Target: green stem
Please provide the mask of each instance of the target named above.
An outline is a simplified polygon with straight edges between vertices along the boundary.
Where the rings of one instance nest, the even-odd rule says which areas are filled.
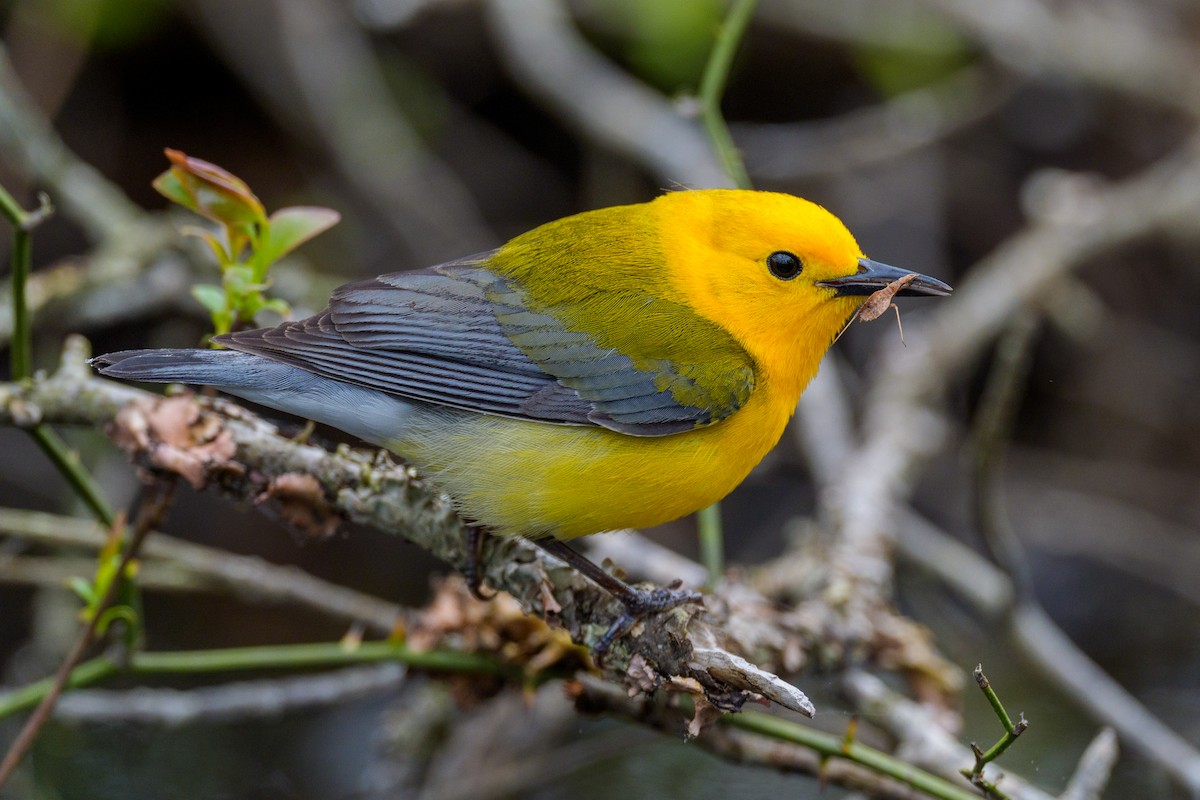
[[[734,57],[753,13],[757,0],[737,0],[723,23],[704,71],[700,86],[700,97],[704,126],[721,160],[726,172],[738,187],[744,189],[751,189],[751,183],[743,162],[722,115],[720,105]]]
[[[104,655],[79,664],[71,673],[67,687],[76,688],[92,685],[118,674],[161,675],[328,667],[393,661],[424,670],[486,675],[519,680],[523,677],[521,671],[483,655],[449,650],[418,651],[391,642],[367,642],[350,648],[338,643],[322,643],[168,652],[141,652],[130,654],[124,667]],[[51,688],[54,678],[47,678],[0,696],[0,718],[34,707]]]
[[[55,682],[55,675],[43,679],[0,695],[0,719],[35,706],[51,691]],[[73,669],[65,687],[71,689],[95,684],[119,672],[120,668],[116,663],[104,657],[100,657],[81,663]]]
[[[726,172],[738,188],[749,189],[751,184],[743,162],[722,115],[720,105],[734,57],[758,0],[737,0],[722,25],[706,65],[700,85],[700,98],[704,126]],[[713,504],[699,512],[697,521],[702,562],[707,569],[709,585],[715,585],[723,575],[724,569],[723,535],[719,504]]]
[[[12,380],[20,381],[32,376],[32,325],[26,300],[26,287],[31,259],[31,237],[27,231],[17,227],[14,233],[11,282],[13,331],[10,341],[10,368]]]
[[[912,787],[938,800],[979,800],[979,795],[885,753],[852,741],[848,742],[833,735],[819,731],[770,715],[753,711],[744,711],[738,714],[724,715],[718,720],[724,724],[809,748],[825,758],[843,758]]]
[[[77,494],[87,506],[96,519],[106,526],[111,527],[116,515],[105,499],[98,485],[80,462],[77,453],[69,447],[53,429],[43,424],[30,429],[29,433],[43,452],[55,465]]]
[[[26,297],[26,285],[31,266],[31,229],[45,216],[47,207],[44,198],[42,208],[35,212],[26,212],[7,191],[0,187],[0,212],[11,224],[14,230],[13,251],[11,268],[13,329],[10,344],[10,356],[12,380],[19,381],[32,376],[32,332]]]
[[[724,571],[723,534],[719,503],[715,503],[697,512],[697,526],[699,538],[701,561],[706,568],[709,587],[715,586],[721,579]]]
[[[32,376],[32,323],[26,300],[26,285],[32,262],[31,231],[51,213],[52,209],[45,195],[41,195],[39,208],[31,212],[25,211],[4,188],[0,186],[0,213],[13,227],[14,233],[11,282],[13,327],[10,342],[10,369],[13,382],[18,382]],[[45,425],[38,425],[30,429],[31,436],[97,518],[106,525],[112,525],[114,514],[92,477],[80,464],[76,455],[54,431]]]
[[[750,179],[721,111],[721,101],[739,45],[758,0],[737,0],[722,24],[700,82],[700,99],[705,130],[727,174],[739,188],[750,188]],[[716,503],[697,513],[696,524],[700,538],[701,561],[708,572],[708,585],[715,585],[725,573],[725,551],[724,534],[721,530],[721,505]]]
[[[258,669],[307,668],[394,661],[416,668],[437,671],[482,674],[501,677],[512,677],[520,672],[487,656],[451,650],[418,651],[396,643],[379,641],[362,643],[350,648],[338,642],[172,652],[144,652],[136,654],[131,661],[131,670],[145,674],[197,673]]]
[[[976,681],[1005,730],[1004,736],[985,752],[980,753],[977,749],[976,764],[972,774],[981,774],[984,766],[997,758],[1012,745],[1029,725],[1022,715],[1019,722],[1014,724],[995,691],[979,665],[974,672]]]
[[[980,664],[974,672],[977,683],[1002,724],[1007,733],[1013,733],[1015,726],[1010,717],[989,681],[984,674]]]
[[[1015,742],[1024,727],[1022,727],[1018,730],[1007,732],[990,748],[979,758],[981,765],[985,765],[991,762],[997,758]]]

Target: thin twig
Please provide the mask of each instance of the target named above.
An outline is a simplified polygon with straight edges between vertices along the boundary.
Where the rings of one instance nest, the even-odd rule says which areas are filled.
[[[1001,338],[976,416],[972,438],[973,467],[972,476],[975,523],[996,560],[1009,574],[1020,597],[1033,598],[1033,582],[1020,545],[1008,524],[1002,499],[1000,479],[1005,451],[1016,418],[1030,366],[1032,350],[1040,326],[1038,316],[1030,311],[1022,311]],[[1028,726],[1024,716],[1015,726],[979,664],[973,675],[1004,728],[1003,736],[985,752],[972,743],[975,760],[973,767],[961,769],[963,775],[990,797],[1007,800],[1006,795],[983,774],[984,767],[1005,751]]]
[[[705,128],[726,172],[738,188],[751,189],[751,182],[742,158],[733,140],[721,110],[721,102],[735,55],[742,40],[758,0],[736,0],[722,24],[719,34],[712,50],[701,79],[699,96]]]
[[[698,511],[696,517],[701,563],[705,566],[707,584],[711,587],[716,585],[721,579],[724,573],[724,559],[723,528],[721,518],[721,504],[718,502]]]
[[[32,324],[26,299],[26,284],[31,268],[32,254],[31,231],[49,216],[53,209],[46,194],[39,195],[39,208],[26,212],[4,188],[0,186],[0,212],[14,229],[11,287],[13,334],[10,344],[11,370],[14,381],[26,380],[32,373]],[[79,462],[78,458],[52,429],[44,425],[33,425],[29,432],[37,444],[68,481],[95,516],[107,525],[112,525],[115,516],[95,481]]]
[[[1072,644],[1062,631],[1052,624],[1037,600],[1020,543],[1009,525],[1000,500],[998,480],[1005,442],[1016,412],[1017,388],[1022,385],[1028,366],[1029,355],[1038,326],[1033,314],[1024,314],[1013,323],[998,349],[996,365],[985,389],[975,435],[976,457],[974,476],[977,525],[1000,565],[1011,575],[1016,591],[1016,605],[1009,620],[1015,637],[1027,655],[1054,676],[1057,683],[1101,719],[1117,728],[1137,749],[1154,758],[1194,793],[1200,793],[1200,754],[1156,718]],[[1049,657],[1057,648],[1059,655]]]
[[[66,443],[53,429],[46,425],[39,425],[30,429],[29,433],[38,446],[68,482],[77,495],[99,521],[106,525],[111,525],[115,519],[115,514],[93,476],[80,462],[78,453],[69,447]]]
[[[76,688],[94,685],[119,674],[144,676],[216,673],[225,674],[250,670],[305,669],[389,662],[401,663],[414,668],[436,672],[490,675],[520,682],[526,678],[518,668],[507,665],[487,655],[451,650],[420,651],[394,642],[379,641],[363,643],[350,647],[338,642],[327,642],[189,651],[155,652],[135,652],[119,660],[102,655],[74,666],[60,685],[58,677],[33,683],[0,696],[0,719],[58,695],[64,687]]]
[[[949,777],[961,778],[957,770],[958,765],[969,763],[973,754],[953,735],[944,728],[933,711],[890,688],[880,678],[860,670],[850,670],[844,679],[843,686],[864,718],[899,740],[898,752],[902,752],[907,762]],[[1050,800],[1046,793],[1014,773],[1006,772],[1004,776],[1005,791],[1014,800]],[[995,766],[989,766],[989,780],[994,780]]]
[[[1071,699],[1095,718],[1115,728],[1129,747],[1157,764],[1183,786],[1191,797],[1200,797],[1200,753],[1195,746],[1171,729],[1076,646],[1039,606],[1024,603],[1019,605],[1012,619],[1013,636],[1023,655],[1033,663]]]
[[[334,584],[311,575],[294,566],[276,565],[255,556],[240,555],[153,532],[147,536],[141,550],[144,561],[139,576],[146,589],[161,585],[174,589],[180,584],[170,579],[181,570],[195,588],[229,592],[241,598],[291,603],[348,623],[363,624],[369,631],[382,635],[391,634],[401,618],[402,607],[351,588]],[[0,533],[58,547],[83,547],[94,550],[102,546],[105,539],[104,529],[89,520],[25,510],[0,508]],[[156,569],[160,566],[172,569],[165,583],[155,583]],[[61,586],[63,571],[57,570],[45,576]]]
[[[1023,311],[1016,317],[1000,340],[981,398],[971,437],[973,464],[971,474],[975,524],[995,561],[1011,578],[1021,599],[1034,598],[1033,580],[1021,545],[1008,523],[1002,496],[1001,476],[1004,468],[1006,448],[1012,432],[1032,360],[1032,351],[1040,325],[1039,316],[1031,311]]]
[[[720,716],[718,723],[700,733],[696,743],[725,758],[818,777],[824,782],[871,791],[871,796],[893,800],[935,797],[944,800],[979,800],[965,785],[960,786],[880,751],[855,743],[847,744],[843,737],[759,712]],[[632,697],[613,686],[585,675],[578,678],[578,686],[572,693],[579,709],[588,713],[607,712],[630,718],[673,734],[685,728],[689,721],[679,704],[656,702],[652,698]]]
[[[975,679],[1004,728],[1004,733],[999,740],[984,752],[972,742],[971,749],[975,756],[974,767],[961,769],[961,773],[987,794],[1002,800],[1007,800],[1006,795],[999,791],[995,783],[985,778],[983,774],[984,768],[1005,752],[1028,727],[1028,723],[1022,714],[1017,724],[1012,721],[995,691],[979,665],[974,672]]]
[[[175,480],[156,482],[153,497],[143,503],[118,566],[114,579],[110,582],[72,648],[61,664],[49,689],[23,727],[0,763],[0,788],[6,783],[28,751],[53,710],[55,704],[70,682],[74,668],[96,639],[98,627],[104,615],[116,598],[127,573],[127,569],[137,554],[144,537],[154,528],[162,524],[174,494]]]
[[[32,326],[26,302],[26,284],[31,268],[31,234],[33,229],[52,212],[48,197],[44,194],[39,195],[40,208],[32,212],[26,212],[6,190],[0,187],[0,212],[13,228],[13,247],[11,285],[12,299],[13,336],[10,345],[10,367],[13,380],[22,380],[32,375]]]
[[[946,800],[978,800],[975,794],[942,778],[915,767],[912,764],[866,745],[759,712],[748,711],[738,715],[722,717],[720,723],[806,746],[827,758],[843,758],[865,766],[873,771],[920,790],[930,797]]]
[[[921,568],[934,573],[956,594],[989,619],[1009,617],[1013,641],[1024,657],[1037,666],[1056,687],[1097,720],[1115,729],[1125,742],[1166,771],[1195,794],[1200,787],[1200,752],[1166,725],[1084,653],[1040,607],[1027,602],[1011,609],[1016,594],[1011,581],[996,567],[910,511],[902,522],[899,540],[900,553]]]

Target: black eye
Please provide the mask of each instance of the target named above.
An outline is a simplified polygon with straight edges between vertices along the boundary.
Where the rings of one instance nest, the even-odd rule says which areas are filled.
[[[777,251],[768,256],[767,265],[773,276],[785,280],[789,280],[799,275],[803,267],[802,262],[795,254],[784,251]]]

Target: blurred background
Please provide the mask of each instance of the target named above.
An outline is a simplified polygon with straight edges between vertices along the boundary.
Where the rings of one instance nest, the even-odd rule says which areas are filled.
[[[804,195],[839,214],[871,257],[963,285],[1026,243],[1030,266],[1054,274],[1027,304],[1028,271],[986,272],[998,318],[975,331],[964,313],[962,341],[979,341],[946,375],[945,439],[911,479],[913,508],[984,561],[992,560],[973,511],[970,432],[992,361],[992,342],[1019,306],[1035,321],[1016,419],[998,485],[1033,596],[1070,639],[1181,738],[1181,751],[1123,744],[1107,798],[1177,797],[1200,733],[1200,247],[1194,144],[1200,112],[1200,5],[1186,0],[1008,1],[987,6],[953,0],[761,0],[735,62],[722,106],[756,187]],[[196,220],[170,210],[151,187],[167,146],[222,165],[245,180],[270,209],[308,203],[339,209],[344,221],[275,270],[276,289],[299,314],[315,311],[339,282],[472,254],[555,217],[723,180],[698,127],[695,93],[726,4],[710,0],[11,0],[0,4],[4,59],[0,80],[0,182],[28,206],[46,188],[59,212],[35,233],[36,363],[52,369],[66,333],[83,332],[97,351],[199,343],[209,322],[188,288],[217,274],[197,245],[166,233]],[[383,667],[330,676],[227,676],[218,684],[109,685],[68,698],[6,798],[524,798],[849,796],[812,778],[731,764],[674,735],[575,713],[557,685],[458,704],[454,686]],[[1003,610],[970,601],[935,547],[923,556],[903,547],[895,582],[899,610],[933,630],[937,648],[966,674],[981,661],[1011,712],[1023,711],[1033,724],[1002,764],[1056,796],[1101,724],[1016,644]],[[397,537],[349,526],[327,541],[303,543],[272,517],[183,488],[165,530],[190,541],[283,564],[391,601],[420,606],[441,566]],[[41,544],[0,527],[0,674],[12,686],[52,673],[74,634],[77,607],[63,580],[92,571],[85,553]],[[145,598],[149,648],[166,650],[338,639],[346,622],[292,606],[165,580]],[[823,488],[811,441],[798,430],[724,504],[728,560],[753,571],[785,552],[819,512]],[[0,507],[86,516],[68,488],[22,432],[0,429]],[[898,338],[891,316],[842,337],[833,364],[853,424]],[[65,431],[117,506],[137,494],[137,474],[98,431]],[[819,703],[818,725],[840,732],[854,713],[834,670],[806,670],[797,680]],[[994,741],[999,725],[973,687],[962,695],[963,740]],[[685,556],[697,554],[692,521],[648,533]],[[911,346],[941,301],[901,301]]]

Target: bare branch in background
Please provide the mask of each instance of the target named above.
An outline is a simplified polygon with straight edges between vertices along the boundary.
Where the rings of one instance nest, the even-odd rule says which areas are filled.
[[[1109,727],[1101,730],[1089,745],[1079,762],[1075,773],[1072,777],[1065,791],[1059,796],[1059,800],[1100,800],[1108,783],[1111,771],[1119,755],[1117,736]]]
[[[348,624],[359,623],[378,634],[387,635],[393,631],[402,611],[400,607],[372,596],[319,579],[294,566],[275,565],[257,557],[239,555],[181,540],[155,532],[147,537],[142,548],[143,559],[139,580],[150,588],[161,586],[227,592],[237,597],[266,602],[288,602],[338,619]],[[95,550],[104,544],[104,529],[87,520],[37,512],[0,508],[0,534],[39,544]],[[41,566],[47,579],[61,586],[68,576],[88,573],[76,563],[66,563],[49,571],[49,567],[59,558]],[[25,572],[30,579],[40,579],[38,572]],[[12,562],[29,561],[33,559],[11,558]],[[163,572],[162,578],[156,580],[156,572]]]
[[[73,723],[162,726],[232,723],[344,703],[394,690],[406,677],[406,668],[395,663],[350,667],[323,673],[228,682],[217,686],[180,689],[140,687],[128,692],[90,688],[74,690],[61,699],[58,714]]]
[[[1048,190],[1037,219],[974,267],[957,290],[954,300],[935,310],[905,348],[894,347],[884,355],[868,397],[862,446],[847,461],[842,478],[829,486],[823,505],[837,532],[835,550],[831,558],[830,597],[849,598],[849,606],[860,609],[887,602],[891,589],[890,554],[899,505],[906,499],[915,476],[941,444],[941,424],[935,410],[950,380],[981,353],[1019,306],[1028,305],[1060,276],[1085,266],[1093,255],[1172,227],[1200,206],[1200,140],[1193,141],[1129,179],[1106,186],[1077,176],[1059,178]]]
[[[806,180],[864,168],[909,156],[919,150],[943,143],[946,138],[991,116],[1012,94],[1014,83],[991,75],[980,68],[966,68],[937,83],[907,92],[880,104],[861,108],[831,119],[794,123],[759,124],[743,123],[732,125],[735,138],[745,152],[748,171],[757,179],[774,182]]]
[[[727,187],[733,186],[697,122],[684,118],[667,99],[630,76],[594,51],[572,25],[562,5],[552,0],[487,0],[485,5],[492,30],[508,67],[520,84],[588,138],[651,170],[667,189],[682,184],[692,188]]]
[[[851,0],[830,4],[817,0],[763,0],[764,16],[796,30],[837,41],[919,52],[943,53],[955,44],[944,36],[929,36],[950,28],[984,45],[996,60],[1017,74],[1039,80],[1051,74],[1078,79],[1161,103],[1193,115],[1200,111],[1200,59],[1191,45],[1169,34],[1170,27],[1156,24],[1134,3],[1052,5],[1038,0],[1012,0],[999,9],[965,0]],[[1156,14],[1171,13],[1168,4],[1155,4]]]
[[[846,675],[843,686],[856,705],[870,721],[898,739],[897,754],[907,761],[947,777],[958,776],[957,770],[971,765],[975,758],[970,750],[949,733],[933,719],[927,709],[889,688],[877,677],[855,670]],[[1050,796],[1018,776],[989,764],[984,773],[992,783],[1002,779],[1003,791],[1011,797],[1048,800]]]
[[[1115,3],[1094,6],[1087,4],[1050,5],[1037,0],[1014,0],[1005,4],[1004,13],[994,13],[968,0],[920,0],[921,4],[940,13],[940,19],[958,24],[960,29],[988,47],[994,56],[1009,68],[1035,78],[1053,72],[1169,105],[1193,116],[1200,114],[1200,59],[1195,48],[1151,24],[1137,4]]]
[[[35,184],[46,187],[63,214],[81,226],[97,245],[87,256],[41,269],[30,276],[26,290],[28,308],[33,315],[51,309],[83,330],[149,316],[169,309],[202,310],[190,299],[189,288],[199,280],[198,270],[176,251],[177,226],[171,218],[141,210],[116,186],[67,147],[17,81],[5,51],[0,46],[0,155]],[[294,261],[279,271],[275,291],[301,309],[321,307],[337,282]],[[12,332],[11,290],[7,282],[0,286],[0,343],[6,343]]]
[[[1200,751],[1178,734],[1167,727],[1121,686],[1078,649],[1040,608],[1031,604],[1021,604],[1016,610],[1012,619],[1013,635],[1025,655],[1054,680],[1061,690],[1097,719],[1103,720],[1117,731],[1129,746],[1156,763],[1182,785],[1192,797],[1200,796]]]
[[[5,51],[0,48],[0,141],[0,149],[6,160],[53,195],[57,206],[83,227],[94,241],[113,246],[124,236],[143,241],[148,232],[143,230],[148,216],[91,166],[74,156],[19,83]],[[151,240],[151,247],[167,233],[160,230]]]
[[[353,187],[369,200],[375,212],[420,262],[410,266],[422,266],[495,245],[495,236],[486,227],[474,202],[460,180],[425,144],[390,95],[381,69],[364,33],[341,3],[324,0],[192,0],[189,4],[212,33],[211,39],[276,116],[316,141]],[[247,14],[256,20],[247,25]]]
[[[1200,542],[1194,530],[1129,503],[1098,494],[1034,485],[1018,472],[1010,485],[1008,503],[1026,509],[1039,524],[1022,526],[1021,539],[1031,548],[1052,555],[1088,559],[1158,587],[1196,608],[1200,608],[1200,588],[1195,579],[1195,565],[1200,563]],[[1072,528],[1087,532],[1087,536],[1068,535]],[[1022,463],[1030,465],[1031,459],[1022,459]]]

